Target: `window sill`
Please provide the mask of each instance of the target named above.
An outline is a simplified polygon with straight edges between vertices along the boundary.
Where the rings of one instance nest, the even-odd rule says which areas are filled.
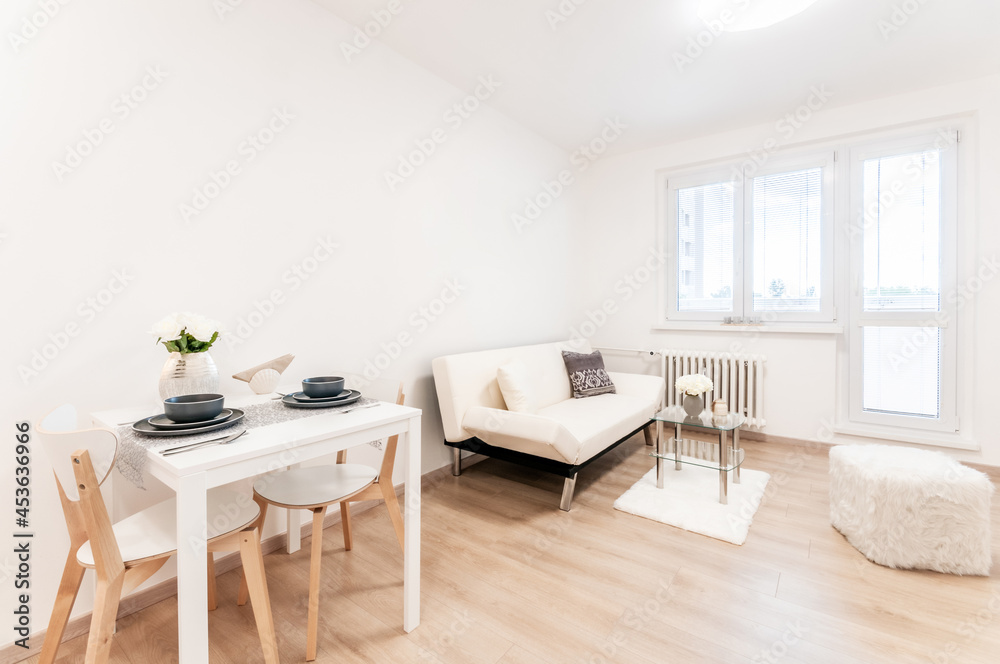
[[[921,445],[973,451],[980,451],[981,447],[976,441],[965,438],[958,434],[952,434],[933,432],[922,432],[915,430],[911,433],[898,430],[854,423],[837,424],[833,429],[834,433],[873,439],[877,439]]]
[[[841,334],[844,330],[843,325],[835,322],[825,323],[777,323],[752,325],[744,325],[689,321],[673,321],[671,322],[653,324],[652,329],[658,331],[703,331],[733,333],[757,332],[764,333],[799,333],[822,334]]]

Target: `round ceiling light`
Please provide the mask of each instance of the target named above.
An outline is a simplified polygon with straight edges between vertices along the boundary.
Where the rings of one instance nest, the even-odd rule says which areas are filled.
[[[768,27],[790,18],[804,11],[819,0],[699,0],[698,15],[703,21],[717,26],[721,23],[721,29],[730,32],[748,31]]]

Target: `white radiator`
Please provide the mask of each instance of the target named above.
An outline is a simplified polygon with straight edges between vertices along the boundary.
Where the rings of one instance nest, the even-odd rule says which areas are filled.
[[[661,350],[666,390],[666,406],[679,404],[683,398],[673,385],[678,377],[687,374],[702,373],[713,381],[714,391],[705,394],[706,406],[710,407],[714,399],[722,399],[727,402],[730,411],[742,413],[747,419],[746,426],[761,430],[766,424],[764,413],[764,366],[767,357],[762,355],[723,353],[684,350]]]

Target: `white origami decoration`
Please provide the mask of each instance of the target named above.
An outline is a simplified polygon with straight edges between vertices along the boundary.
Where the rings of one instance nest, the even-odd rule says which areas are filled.
[[[257,394],[266,394],[274,391],[279,382],[281,373],[288,367],[294,358],[293,354],[287,354],[233,375],[234,379],[240,380],[248,383],[253,391]]]

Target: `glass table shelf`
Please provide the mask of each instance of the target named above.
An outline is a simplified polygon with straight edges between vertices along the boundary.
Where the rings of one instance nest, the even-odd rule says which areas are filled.
[[[740,469],[746,453],[739,447],[739,429],[746,421],[744,416],[738,413],[729,413],[723,416],[715,416],[707,409],[697,416],[688,415],[681,406],[671,406],[655,414],[651,419],[657,426],[655,451],[649,454],[656,459],[657,488],[664,488],[666,461],[673,461],[677,471],[681,470],[683,464],[703,467],[719,471],[719,501],[723,504],[728,504],[728,480],[731,472],[735,484],[740,484]],[[718,442],[686,438],[682,436],[682,427],[690,427],[706,432],[718,434]],[[663,424],[674,425],[674,437],[664,440]],[[732,432],[731,445],[727,443],[728,432]]]
[[[680,442],[680,463],[729,472],[742,465],[746,452],[741,448],[727,448],[727,463],[723,466],[719,461],[719,446],[717,442],[683,438]],[[649,456],[670,461],[676,461],[676,439],[672,437],[666,441],[664,452],[650,452]]]

